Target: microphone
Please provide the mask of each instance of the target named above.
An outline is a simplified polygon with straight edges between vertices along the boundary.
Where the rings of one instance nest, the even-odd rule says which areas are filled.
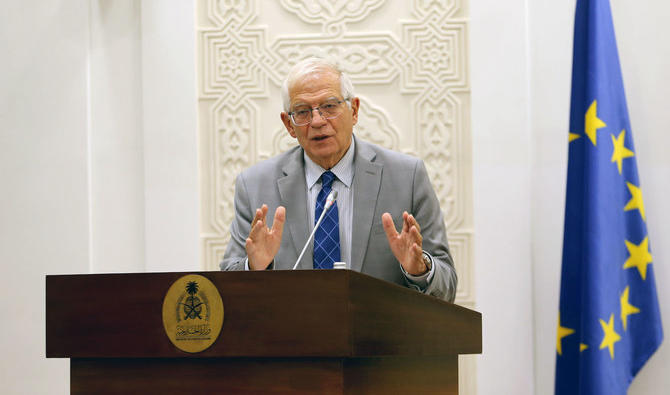
[[[326,213],[335,202],[338,194],[336,190],[332,190],[328,196],[325,203],[324,208],[316,224],[315,225],[313,230],[306,242],[299,256],[296,261],[294,266],[292,270],[296,269],[304,254],[309,244],[314,236],[316,231],[320,225],[324,218]]]

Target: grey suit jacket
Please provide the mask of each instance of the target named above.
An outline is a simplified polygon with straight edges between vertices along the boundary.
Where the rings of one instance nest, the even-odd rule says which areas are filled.
[[[384,212],[389,212],[392,216],[397,229],[401,229],[403,211],[413,214],[420,225],[423,239],[423,249],[432,256],[435,269],[434,276],[423,292],[449,301],[454,301],[457,279],[447,242],[443,219],[437,198],[431,185],[423,162],[419,159],[364,142],[355,137],[355,148],[353,190],[354,196],[352,239],[350,268],[387,281],[415,288],[406,278],[399,263],[391,252],[380,218]],[[221,270],[244,270],[246,257],[245,243],[256,209],[267,203],[269,209],[267,223],[271,227],[275,209],[282,204],[286,209],[286,221],[279,251],[274,260],[273,268],[291,270],[309,235],[309,222],[303,152],[302,147],[296,147],[291,150],[250,167],[237,177],[234,202],[236,214],[231,227],[231,239],[221,264]],[[313,247],[309,246],[301,261],[299,269],[311,269],[313,264]]]

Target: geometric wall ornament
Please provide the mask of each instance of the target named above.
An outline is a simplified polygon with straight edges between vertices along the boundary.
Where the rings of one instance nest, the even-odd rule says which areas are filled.
[[[203,203],[202,228],[203,247],[214,248],[210,240],[217,239],[225,245],[233,211],[234,178],[238,172],[256,162],[296,145],[279,122],[279,88],[288,69],[300,59],[314,55],[329,56],[351,77],[362,103],[360,118],[354,133],[366,140],[423,158],[444,212],[449,235],[454,235],[472,227],[472,200],[470,182],[469,85],[467,69],[467,10],[460,0],[415,0],[410,3],[379,0],[309,0],[281,0],[275,3],[238,0],[200,1],[198,8],[198,40],[199,117],[202,165],[201,174]],[[204,268],[216,269],[218,256],[205,252]],[[380,28],[365,28],[362,22],[368,22]],[[392,13],[401,9],[405,6],[406,14]]]
[[[361,110],[354,133],[366,141],[423,158],[440,203],[459,279],[456,303],[474,308],[473,231],[470,114],[470,86],[468,68],[468,29],[469,13],[467,0],[280,0],[276,1],[232,0],[199,0],[197,7],[198,128],[199,132],[202,267],[206,270],[217,270],[229,238],[229,227],[234,214],[233,201],[235,176],[244,168],[295,146],[297,142],[287,134],[279,118],[281,110],[280,87],[289,68],[301,59],[314,55],[331,57],[349,75],[361,100]],[[464,393],[474,393],[474,380],[469,380],[460,388]],[[473,378],[475,365],[468,363],[461,372]]]
[[[415,0],[411,2],[376,0],[282,0],[275,2],[232,0],[203,0],[198,5],[198,80],[202,210],[201,233],[205,269],[217,269],[221,247],[227,243],[229,226],[234,212],[232,203],[235,176],[244,168],[294,146],[297,142],[287,134],[279,120],[280,105],[279,90],[287,70],[300,59],[315,55],[331,57],[351,78],[362,103],[360,118],[354,132],[361,138],[389,148],[421,157],[424,161],[443,210],[450,241],[461,252],[457,264],[471,269],[471,238],[462,238],[472,229],[472,204],[469,112],[470,106],[467,46],[467,9],[464,0]],[[470,304],[472,300],[468,269],[460,271],[459,303]]]
[[[334,0],[330,1],[324,0],[319,1],[309,0],[280,0],[283,7],[287,10],[295,14],[298,18],[307,23],[321,24],[323,33],[330,36],[343,33],[345,24],[359,21],[364,19],[374,10],[383,4],[385,0]]]
[[[372,102],[373,101],[362,94],[356,94],[360,99],[361,103],[359,115],[359,120],[355,128],[355,134],[359,137],[365,140],[393,150],[400,151],[399,140],[399,131],[392,123],[392,119],[386,110]]]

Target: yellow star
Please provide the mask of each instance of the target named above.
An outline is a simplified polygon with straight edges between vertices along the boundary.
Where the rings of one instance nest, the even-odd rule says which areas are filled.
[[[611,359],[614,359],[614,344],[622,339],[619,334],[615,332],[614,327],[614,315],[611,313],[608,324],[601,319],[599,320],[604,333],[603,339],[600,345],[600,349],[608,348],[610,353]]]
[[[571,142],[581,137],[579,134],[571,133],[569,133],[569,142]]]
[[[627,286],[624,291],[620,297],[620,306],[621,314],[620,312],[622,323],[623,321],[623,325],[625,332],[627,329],[627,319],[628,315],[639,313],[641,311],[637,307],[632,305],[628,303],[629,295],[629,286]]]
[[[588,109],[585,115],[585,132],[595,147],[596,143],[596,135],[597,129],[607,126],[602,120],[597,117],[597,102],[598,101],[594,100]]]
[[[631,199],[629,200],[624,208],[624,211],[635,210],[633,209],[638,209],[641,215],[643,220],[646,221],[644,205],[643,201],[642,192],[640,188],[636,186],[629,182],[626,183],[631,194]]]
[[[646,280],[647,265],[651,263],[653,260],[648,248],[648,235],[638,246],[626,240],[625,241],[626,246],[630,255],[624,264],[623,268],[626,269],[634,267],[636,266],[643,280]]]
[[[585,343],[580,343],[580,348],[579,346],[580,352],[582,352],[588,348],[588,345],[584,344]]]
[[[572,334],[575,332],[573,329],[562,327],[560,323],[560,311],[559,314],[558,318],[557,339],[557,351],[559,355],[562,355],[562,347],[561,342],[562,338]]]
[[[616,162],[619,173],[620,175],[622,171],[622,160],[626,158],[634,156],[634,153],[628,149],[624,146],[625,130],[622,130],[618,137],[611,135],[612,140],[613,144],[613,151],[611,159],[611,162]]]

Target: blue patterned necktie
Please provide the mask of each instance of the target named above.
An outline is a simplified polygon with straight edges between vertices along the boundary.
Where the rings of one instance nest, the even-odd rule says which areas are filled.
[[[332,207],[328,210],[320,226],[315,233],[313,254],[314,258],[313,264],[314,269],[333,269],[333,262],[340,262],[340,256],[339,219],[338,213],[337,202],[335,202]],[[326,171],[321,176],[322,184],[322,188],[317,197],[315,212],[315,225],[322,213],[328,196],[330,194],[335,176],[331,171]]]

